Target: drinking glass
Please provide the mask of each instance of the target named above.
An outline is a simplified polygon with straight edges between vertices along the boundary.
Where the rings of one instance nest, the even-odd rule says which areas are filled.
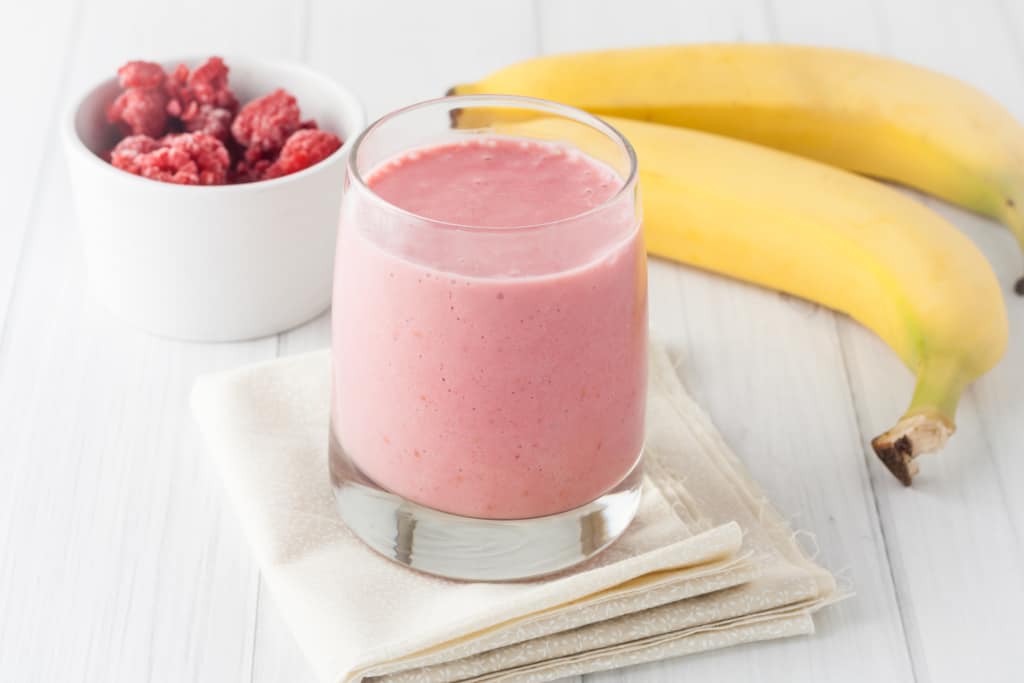
[[[332,318],[332,394],[329,460],[339,513],[351,531],[377,552],[420,571],[458,579],[512,580],[552,573],[592,557],[615,540],[629,525],[640,501],[647,368],[647,287],[635,153],[625,138],[602,120],[567,106],[530,98],[486,95],[442,98],[400,109],[373,123],[351,146],[337,245]],[[405,198],[384,197],[377,179],[460,145],[472,148],[481,183],[505,183],[496,196],[503,208],[530,217],[601,191],[603,198],[568,215],[522,224],[494,224],[483,204],[473,222],[447,222],[409,208]],[[428,201],[454,181],[442,165],[401,190]],[[550,182],[536,183],[541,168],[568,168],[582,180],[554,175]],[[469,191],[462,200],[470,206],[479,198]]]

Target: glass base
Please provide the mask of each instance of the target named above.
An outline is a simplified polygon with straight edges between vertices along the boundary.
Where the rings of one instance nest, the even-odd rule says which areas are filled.
[[[389,559],[423,572],[454,579],[480,581],[503,581],[533,578],[565,569],[593,557],[620,536],[632,521],[640,502],[642,478],[641,459],[619,484],[592,502],[568,511],[548,516],[511,520],[494,520],[466,517],[443,512],[414,503],[384,489],[371,480],[358,469],[338,443],[332,430],[329,449],[330,471],[339,513],[350,530],[371,548]]]

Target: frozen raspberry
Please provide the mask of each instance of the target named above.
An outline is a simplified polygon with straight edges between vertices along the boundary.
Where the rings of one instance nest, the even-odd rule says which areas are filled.
[[[119,168],[147,178],[179,184],[202,185],[217,185],[226,183],[230,160],[226,147],[217,138],[201,133],[184,133],[165,136],[157,141],[139,136],[127,137],[111,152],[112,163]]]
[[[228,86],[228,68],[220,57],[212,57],[190,73],[188,68],[182,63],[166,78],[164,89],[168,97],[167,110],[168,114],[186,123],[198,117],[206,121],[209,116],[200,112],[205,106],[208,110],[217,109],[227,110],[232,118],[238,107],[238,102],[233,92]],[[186,130],[198,130],[205,127],[204,122],[185,126]]]
[[[167,112],[174,117],[180,117],[188,104],[194,102],[187,85],[189,71],[186,65],[180,64],[167,76],[163,87],[168,99]]]
[[[277,160],[270,165],[262,175],[262,179],[270,179],[294,173],[309,167],[325,159],[341,147],[342,143],[338,137],[331,133],[315,129],[303,129],[296,132],[289,137],[283,147]]]
[[[296,98],[281,88],[240,108],[228,80],[229,70],[222,58],[214,56],[193,70],[182,64],[168,73],[155,62],[130,61],[118,70],[119,83],[124,90],[107,109],[108,120],[118,126],[127,137],[105,156],[117,168],[145,177],[173,183],[210,185],[228,182],[251,182],[295,173],[324,159],[341,147],[341,140],[335,135],[318,130],[315,120],[302,120]]]
[[[160,64],[142,61],[130,61],[118,69],[119,82],[122,88],[143,88],[150,89],[162,87],[166,78],[166,74]]]
[[[196,100],[200,104],[229,110],[233,113],[237,110],[238,102],[233,92],[228,86],[228,68],[220,57],[211,57],[202,65],[198,67],[188,76],[187,83]]]
[[[290,135],[299,129],[301,121],[299,108],[295,98],[282,89],[278,89],[270,94],[250,102],[241,109],[233,122],[231,130],[236,140],[247,148],[245,158],[249,161],[273,156],[284,144]]]
[[[110,163],[116,167],[129,172],[139,174],[138,157],[151,152],[159,147],[159,143],[151,137],[144,135],[132,135],[121,140],[110,153]]]
[[[230,177],[231,183],[245,183],[258,181],[262,179],[265,172],[270,166],[272,162],[268,159],[258,159],[252,162],[242,159],[235,166]]]
[[[121,93],[107,109],[107,118],[109,122],[117,124],[126,134],[157,137],[163,134],[167,128],[166,96],[162,90],[154,88],[139,88],[133,87]]]
[[[230,139],[230,129],[233,116],[232,112],[228,109],[216,107],[206,104],[198,106],[195,112],[190,112],[188,118],[182,117],[185,130],[189,132],[201,132],[226,142]]]

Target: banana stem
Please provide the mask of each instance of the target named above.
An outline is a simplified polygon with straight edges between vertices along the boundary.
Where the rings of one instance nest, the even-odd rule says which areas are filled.
[[[1019,244],[1022,253],[1024,253],[1024,213],[1022,213],[1022,207],[1018,207],[1016,200],[1008,197],[1005,201],[1005,206],[1006,210],[1003,217],[1003,222],[1011,232]],[[1024,296],[1024,275],[1015,282],[1014,290],[1017,295]]]
[[[954,416],[959,399],[965,385],[964,374],[959,363],[934,360],[924,362],[920,368],[914,395],[909,409],[895,426],[872,440],[871,444],[876,454],[889,471],[905,486],[910,486],[913,478],[920,470],[914,459],[921,454],[935,452],[942,449],[955,430]]]
[[[955,430],[955,425],[943,415],[919,413],[905,416],[892,428],[872,440],[871,444],[876,454],[889,471],[905,486],[910,486],[913,478],[919,471],[919,465],[913,460],[921,454],[940,450]]]

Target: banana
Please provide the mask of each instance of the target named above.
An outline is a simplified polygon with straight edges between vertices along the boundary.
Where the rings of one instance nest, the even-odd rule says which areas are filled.
[[[972,242],[940,216],[914,200],[880,183],[813,161],[736,140],[682,128],[604,117],[632,143],[639,160],[645,239],[649,253],[796,295],[849,315],[881,336],[917,376],[911,405],[895,426],[871,442],[882,463],[907,486],[918,469],[914,460],[919,454],[940,449],[954,430],[955,409],[964,386],[994,366],[1007,346],[1008,324],[1000,288],[990,266]],[[561,119],[547,118],[492,125],[498,133],[580,142],[573,138],[579,127]]]
[[[913,187],[1005,223],[1024,250],[1024,128],[994,100],[961,81],[900,61],[848,50],[784,45],[709,44],[616,50],[542,57],[508,66],[476,83],[453,87],[453,94],[506,93],[552,99],[597,113],[699,129],[770,146],[861,173]],[[1023,277],[1016,284],[1017,293],[1024,295]]]

